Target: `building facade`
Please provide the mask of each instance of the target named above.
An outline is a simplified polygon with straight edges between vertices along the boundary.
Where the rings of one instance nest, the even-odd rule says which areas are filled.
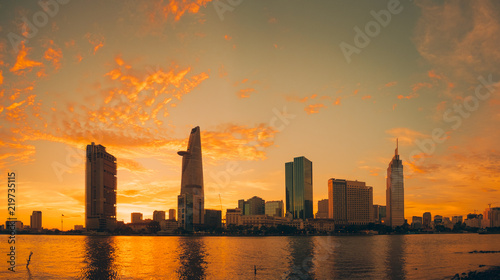
[[[207,228],[213,228],[211,229],[217,228],[221,228],[222,226],[222,211],[220,210],[209,209],[205,209],[204,220],[204,226]]]
[[[283,217],[283,215],[284,205],[282,199],[281,201],[269,201],[265,202],[265,214],[270,216]]]
[[[174,220],[175,222],[176,218],[176,210],[174,209],[169,209],[168,214],[169,212],[169,220]]]
[[[202,155],[201,145],[200,128],[197,126],[191,130],[188,144],[187,151],[179,151],[178,155],[182,156],[182,167],[181,188],[181,192],[178,198],[178,222],[180,227],[188,231],[192,231],[197,225],[203,224],[204,220],[204,187],[203,178]]]
[[[316,214],[316,219],[328,219],[329,217],[328,208],[329,204],[329,200],[328,199],[318,200],[318,210]]]
[[[500,227],[500,207],[495,207],[491,208],[492,207],[485,209],[483,216],[484,223],[484,227]]]
[[[419,216],[413,216],[412,218],[411,227],[414,229],[418,229],[422,228],[423,218]]]
[[[116,215],[117,167],[116,158],[112,155],[106,152],[105,146],[99,145],[95,145],[93,141],[91,145],[87,145],[86,152],[86,159],[85,184],[86,188],[85,195],[86,206],[85,210],[86,216],[86,230],[111,231],[116,228]]]
[[[329,206],[329,218],[333,220],[336,225],[349,225],[353,224],[358,225],[364,225],[373,222],[373,188],[369,186],[366,186],[365,182],[331,178],[328,182]]]
[[[237,208],[233,209],[227,209],[226,212],[226,226],[233,225],[242,225],[241,217],[242,215],[242,211],[240,208]]]
[[[431,225],[432,219],[432,217],[430,212],[426,212],[422,214],[424,215],[423,216],[422,223],[423,228],[428,229],[432,228],[432,223]]]
[[[139,223],[143,222],[143,215],[142,213],[134,212],[135,213],[131,213],[131,223]]]
[[[304,157],[296,157],[293,162],[289,162],[285,163],[285,184],[286,206],[286,212],[290,212],[295,219],[309,219],[314,217],[313,212],[313,192],[312,169],[312,162]]]
[[[238,208],[242,209],[242,215],[264,215],[265,213],[265,200],[259,197],[255,196],[245,201],[245,200],[242,199],[238,201]]]
[[[30,217],[30,228],[33,230],[41,230],[42,228],[42,212],[40,211],[33,211],[31,216]]]
[[[155,221],[159,222],[163,220],[165,220],[166,213],[164,212],[166,211],[161,211],[155,210],[153,213],[153,221]]]
[[[398,153],[398,144],[395,150],[395,154],[393,158],[389,164],[387,171],[387,177],[386,181],[387,185],[386,194],[386,220],[385,224],[392,227],[401,226],[405,223],[404,212],[404,184],[403,165]]]

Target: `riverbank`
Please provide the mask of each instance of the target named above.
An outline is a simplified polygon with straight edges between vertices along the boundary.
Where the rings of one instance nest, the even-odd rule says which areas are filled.
[[[470,280],[474,279],[487,280],[495,280],[500,279],[500,266],[482,266],[480,265],[478,270],[470,271],[467,273],[463,272],[465,273],[457,274],[449,279],[454,280]]]

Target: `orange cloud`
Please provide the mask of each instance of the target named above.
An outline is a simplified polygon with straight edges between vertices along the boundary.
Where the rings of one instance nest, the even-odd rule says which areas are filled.
[[[371,99],[373,97],[369,95],[365,95],[367,96],[363,96],[362,99],[363,100]]]
[[[246,98],[250,97],[250,94],[256,91],[255,90],[254,88],[248,88],[246,89],[242,89],[238,91],[238,96],[241,98]]]
[[[341,103],[341,98],[339,97],[337,97],[336,102],[335,100],[334,105],[340,105]]]
[[[394,137],[389,139],[395,142],[396,138],[400,139],[399,140],[399,143],[402,144],[413,145],[415,140],[418,139],[428,138],[430,136],[408,128],[399,127],[397,128],[393,128],[386,131],[386,133]]]
[[[419,96],[417,93],[413,93],[407,96],[399,95],[398,96],[397,98],[400,99],[410,99],[415,98]]]
[[[52,62],[56,70],[60,68],[61,67],[62,51],[60,50],[62,49],[49,47],[45,53],[44,56],[45,59]],[[50,43],[52,47],[53,45],[53,41],[51,39]]]
[[[231,36],[227,35],[224,36],[225,40],[229,41],[233,38]]]
[[[421,89],[422,88],[432,88],[432,84],[426,83],[417,83],[413,85],[412,86],[412,91],[415,92]]]
[[[3,83],[3,73],[1,69],[0,71],[0,85],[4,84]]]
[[[385,88],[391,87],[397,85],[397,82],[395,81],[391,82],[390,82],[384,85],[384,87],[387,87]]]
[[[174,20],[177,21],[187,12],[193,14],[198,13],[201,6],[207,6],[205,5],[213,0],[193,0],[189,1],[183,0],[170,0],[168,4],[163,7],[163,15],[167,18],[169,14],[174,15]]]
[[[98,50],[104,46],[104,38],[103,36],[99,34],[95,34],[87,33],[85,36],[90,44],[93,46],[93,52],[94,56],[95,54]]]
[[[227,124],[219,126],[215,131],[202,131],[201,135],[202,139],[202,145],[204,156],[212,160],[222,159],[227,160],[260,160],[266,158],[264,149],[274,145],[274,139],[277,131],[266,124],[260,124],[255,127],[250,127],[242,125]]]
[[[25,71],[29,72],[32,68],[37,67],[43,66],[44,65],[40,62],[30,60],[27,57],[31,49],[31,48],[26,48],[23,40],[20,44],[20,48],[17,57],[15,65],[11,68],[10,67],[10,71],[17,75],[25,74],[24,70]]]
[[[479,74],[489,72],[498,73],[498,64],[500,60],[500,53],[498,49],[500,39],[497,35],[500,31],[500,23],[497,12],[496,1],[488,1],[460,3],[455,1],[437,2],[424,1],[415,3],[420,9],[420,17],[416,25],[414,39],[417,49],[421,56],[433,65],[437,72],[451,73],[457,80],[476,79]],[[461,24],[451,24],[454,22],[461,22]]]
[[[436,79],[441,80],[443,77],[435,73],[435,70],[432,70],[428,71],[428,74],[429,78],[434,79]]]
[[[308,105],[308,106],[304,108],[304,112],[305,110],[307,114],[312,114],[319,113],[319,109],[321,108],[325,108],[326,106],[324,104],[318,103],[319,104],[314,104]]]

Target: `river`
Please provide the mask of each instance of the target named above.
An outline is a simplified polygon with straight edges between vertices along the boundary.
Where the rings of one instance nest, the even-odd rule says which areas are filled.
[[[500,235],[456,234],[422,234],[422,235],[336,236],[235,237],[131,236],[76,236],[54,235],[16,235],[16,272],[8,271],[9,245],[5,236],[1,252],[3,268],[0,272],[0,279],[447,279],[455,274],[478,269],[479,265],[500,266],[500,253],[468,253],[475,251],[500,251]],[[31,250],[33,254],[28,270],[25,263]]]

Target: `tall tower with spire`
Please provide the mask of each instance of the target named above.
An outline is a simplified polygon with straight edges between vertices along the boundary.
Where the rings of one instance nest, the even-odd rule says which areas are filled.
[[[199,125],[191,130],[188,144],[187,151],[179,151],[178,155],[182,156],[182,166],[181,189],[180,195],[178,197],[178,220],[179,226],[189,231],[192,231],[196,225],[201,225],[204,221],[204,189],[203,176],[202,157],[200,131]]]
[[[387,184],[386,195],[386,225],[394,227],[403,225],[405,221],[404,214],[404,182],[403,167],[402,160],[400,160],[398,149],[398,138],[397,140],[395,154],[388,166],[386,184]]]

